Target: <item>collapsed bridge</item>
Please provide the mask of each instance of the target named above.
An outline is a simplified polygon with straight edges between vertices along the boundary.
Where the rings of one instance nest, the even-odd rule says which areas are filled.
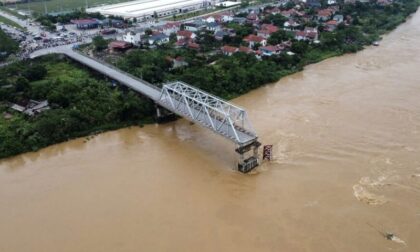
[[[164,84],[161,89],[145,81],[120,70],[104,62],[99,61],[73,50],[68,46],[61,46],[63,47],[48,48],[34,52],[31,56],[32,58],[53,53],[63,54],[72,59],[95,70],[116,81],[146,96],[151,99],[158,105],[157,110],[157,116],[163,116],[161,108],[183,117],[210,130],[222,136],[235,143],[237,147],[235,151],[239,154],[238,170],[245,173],[258,166],[258,149],[261,144],[258,142],[258,138],[249,120],[245,110],[235,105],[183,82],[177,81]]]

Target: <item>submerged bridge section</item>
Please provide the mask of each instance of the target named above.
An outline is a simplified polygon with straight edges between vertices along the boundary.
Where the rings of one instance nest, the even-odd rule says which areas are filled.
[[[258,149],[260,145],[258,138],[248,119],[246,111],[239,107],[210,94],[180,81],[164,84],[161,89],[145,81],[120,70],[108,64],[86,56],[74,50],[69,46],[61,46],[63,47],[48,48],[34,52],[31,56],[32,58],[47,54],[56,53],[63,54],[72,59],[95,70],[124,85],[154,100],[156,104],[172,112],[202,126],[211,130],[235,143],[237,147],[236,151],[239,155],[238,170],[242,172],[247,172],[258,166]],[[158,108],[158,116],[162,114]]]

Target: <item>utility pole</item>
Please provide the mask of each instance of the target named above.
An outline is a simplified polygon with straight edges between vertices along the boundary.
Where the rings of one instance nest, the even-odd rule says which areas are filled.
[[[47,4],[46,6],[46,1],[45,0],[43,1],[44,3],[44,10],[46,16],[48,13]]]
[[[88,7],[88,0],[86,0],[86,6],[85,8],[87,11]]]

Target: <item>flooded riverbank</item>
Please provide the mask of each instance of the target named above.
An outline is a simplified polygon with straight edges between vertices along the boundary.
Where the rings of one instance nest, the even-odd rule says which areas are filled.
[[[372,47],[353,55],[334,58],[309,66],[302,72],[290,76],[240,97],[233,102],[246,108],[263,144],[274,144],[275,161],[264,164],[251,174],[244,175],[232,170],[236,159],[232,144],[208,131],[183,120],[163,125],[152,125],[141,128],[136,127],[105,133],[88,140],[79,139],[1,161],[0,168],[0,251],[320,251],[418,251],[420,228],[420,54],[420,12],[385,38],[379,47]],[[393,233],[398,239],[388,240],[385,236],[386,232]]]

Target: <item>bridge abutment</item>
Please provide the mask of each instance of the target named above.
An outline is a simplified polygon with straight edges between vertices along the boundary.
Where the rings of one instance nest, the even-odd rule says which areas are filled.
[[[164,108],[163,108],[157,104],[155,104],[156,116],[155,118],[157,123],[164,123],[176,120],[177,119],[177,115],[174,113]]]

